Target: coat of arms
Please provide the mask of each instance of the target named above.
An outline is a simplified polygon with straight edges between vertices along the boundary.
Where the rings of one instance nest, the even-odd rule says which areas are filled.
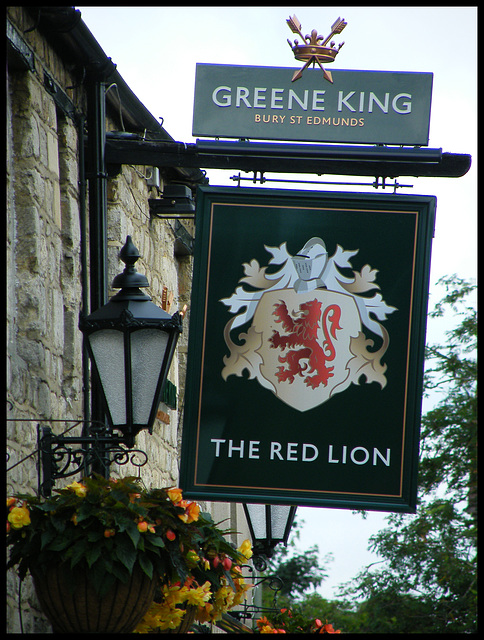
[[[300,411],[309,410],[327,401],[353,384],[377,382],[383,388],[386,384],[386,365],[381,362],[389,344],[389,335],[382,322],[397,309],[386,304],[379,292],[368,295],[372,290],[381,288],[375,283],[377,271],[366,264],[359,272],[353,270],[353,277],[348,277],[339,271],[344,268],[352,268],[350,260],[359,250],[344,250],[339,244],[333,256],[329,257],[322,238],[311,238],[296,256],[289,255],[285,242],[278,247],[264,247],[272,256],[268,265],[280,265],[279,270],[269,273],[267,267],[261,267],[256,259],[243,265],[245,276],[238,282],[250,285],[250,290],[239,285],[230,298],[221,299],[234,316],[225,326],[224,337],[231,354],[224,357],[223,379],[233,375],[242,376],[244,371],[288,405]],[[239,333],[237,343],[232,340],[234,331],[250,322],[248,330]],[[375,341],[363,331],[363,327],[380,340],[375,351]]]

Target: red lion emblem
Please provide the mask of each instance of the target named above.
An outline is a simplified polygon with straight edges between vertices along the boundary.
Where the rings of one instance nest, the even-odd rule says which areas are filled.
[[[335,339],[337,330],[341,329],[339,324],[341,313],[340,307],[334,304],[325,309],[322,320],[322,327],[325,339],[321,346],[317,339],[322,303],[315,299],[301,304],[295,318],[289,314],[286,304],[282,301],[276,305],[273,314],[282,325],[287,335],[281,335],[278,331],[274,331],[270,339],[271,348],[279,348],[283,351],[288,350],[286,354],[278,357],[279,362],[287,364],[287,368],[281,365],[276,373],[279,382],[288,381],[291,385],[296,375],[305,376],[305,384],[315,390],[321,383],[326,386],[329,378],[333,376],[333,367],[329,367],[325,364],[335,358],[335,351],[331,338]],[[303,347],[298,350],[292,347]]]

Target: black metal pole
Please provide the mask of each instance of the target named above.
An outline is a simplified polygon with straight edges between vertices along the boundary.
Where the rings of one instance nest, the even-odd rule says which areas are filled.
[[[103,306],[107,301],[107,176],[105,164],[106,119],[105,84],[95,77],[90,79],[87,92],[88,104],[87,122],[88,126],[87,173],[89,184],[89,252],[90,274],[90,308],[91,312]],[[91,417],[93,421],[105,422],[105,417],[100,390],[97,381],[91,377]],[[107,474],[108,465],[98,464],[93,464],[92,470],[103,475]]]

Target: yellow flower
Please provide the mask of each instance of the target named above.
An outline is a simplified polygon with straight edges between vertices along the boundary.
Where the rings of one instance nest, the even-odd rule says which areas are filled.
[[[163,631],[169,628],[173,621],[172,616],[172,611],[175,610],[165,604],[162,604],[153,602],[149,609],[135,629],[135,633],[151,633],[154,631]]]
[[[77,496],[82,498],[86,496],[87,492],[87,487],[81,483],[80,483],[76,481],[65,487],[68,489],[76,493]]]
[[[215,601],[214,606],[218,613],[225,612],[233,606],[234,599],[235,593],[230,586],[226,585],[220,588],[215,594]]]
[[[188,590],[186,587],[181,587],[177,585],[167,586],[169,585],[163,585],[163,592],[164,602],[168,605],[174,607],[176,604],[184,602],[186,598],[186,594]]]
[[[249,539],[246,539],[241,545],[238,549],[238,550],[246,559],[250,559],[252,557],[253,553],[251,543]]]
[[[13,528],[18,529],[31,524],[29,510],[25,505],[19,506],[21,507],[16,506],[11,509],[8,515],[8,520],[11,524]]]
[[[246,592],[254,586],[251,584],[245,584],[245,581],[243,577],[239,578],[234,578],[234,584],[236,588],[236,592],[233,603],[234,606],[240,604],[245,600],[246,596]]]
[[[173,629],[177,628],[181,623],[183,617],[186,611],[182,609],[172,609],[167,617],[164,621],[168,626],[168,628]]]
[[[206,581],[202,586],[195,589],[189,589],[187,596],[187,604],[190,605],[203,606],[210,598],[212,594],[210,590],[211,585],[209,581]]]

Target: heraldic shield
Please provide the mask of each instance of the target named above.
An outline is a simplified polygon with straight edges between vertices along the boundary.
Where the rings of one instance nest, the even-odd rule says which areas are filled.
[[[245,277],[239,281],[251,285],[251,291],[239,286],[231,297],[221,300],[236,316],[227,323],[224,330],[224,338],[231,354],[224,357],[222,376],[225,380],[231,375],[242,376],[244,370],[264,387],[270,390],[282,401],[296,410],[303,412],[316,407],[363,379],[368,383],[377,382],[383,389],[386,384],[386,365],[381,361],[389,345],[389,335],[381,323],[397,308],[386,304],[379,292],[367,295],[380,287],[375,283],[376,271],[366,264],[359,272],[353,270],[353,278],[344,276],[338,269],[351,267],[350,258],[359,251],[346,251],[338,245],[335,254],[329,258],[322,238],[311,238],[296,257],[289,254],[285,243],[279,247],[265,247],[274,256],[270,263],[282,266],[277,272],[269,273],[254,260],[244,265]],[[231,333],[250,322],[247,332],[238,333],[238,344],[232,340]],[[380,341],[376,350],[374,338]]]
[[[252,323],[253,331],[260,335],[261,346],[255,352],[261,356],[260,374],[269,384],[277,397],[291,407],[302,412],[309,410],[325,402],[334,394],[345,390],[352,383],[349,362],[355,356],[350,351],[351,338],[357,338],[361,330],[361,322],[355,301],[352,296],[322,289],[299,293],[292,289],[265,292],[259,301]]]

